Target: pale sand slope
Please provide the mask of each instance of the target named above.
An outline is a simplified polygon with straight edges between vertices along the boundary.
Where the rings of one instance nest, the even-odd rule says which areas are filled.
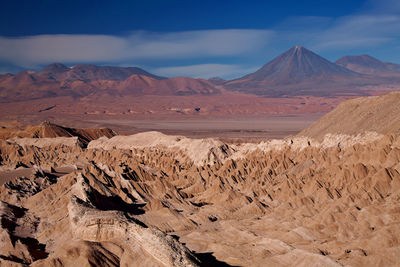
[[[194,265],[214,266],[216,262],[207,262],[200,256],[196,256],[190,251],[211,252],[220,261],[239,266],[374,266],[398,265],[400,261],[400,137],[396,135],[384,135],[368,132],[356,136],[328,135],[320,142],[304,137],[251,144],[230,145],[211,139],[194,139],[152,132],[125,137],[105,138],[90,142],[87,148],[83,148],[74,141],[60,143],[57,139],[47,139],[38,145],[30,140],[0,141],[0,160],[3,169],[12,169],[19,165],[36,168],[36,172],[25,178],[15,178],[0,187],[1,208],[0,255],[1,266],[19,266],[25,264],[36,266],[100,266],[187,266]],[[73,172],[56,178],[44,170],[61,166],[77,166]],[[179,241],[170,234],[180,237]]]
[[[391,133],[400,134],[400,92],[393,92],[381,96],[363,97],[344,101],[334,110],[323,117],[315,123],[298,134],[298,136],[307,136],[320,139],[325,135],[329,133],[346,134],[357,134],[366,131],[374,131],[380,133],[387,134]]]

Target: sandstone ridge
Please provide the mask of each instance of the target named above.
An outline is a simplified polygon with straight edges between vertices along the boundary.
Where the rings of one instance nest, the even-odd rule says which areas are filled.
[[[319,139],[323,138],[327,134],[348,134],[353,135],[361,132],[372,131],[384,134],[400,134],[400,116],[397,115],[400,113],[400,92],[393,92],[381,96],[363,97],[344,101],[335,109],[323,117],[318,121],[298,134],[300,136],[307,136]]]
[[[30,265],[35,266],[69,266],[73,264],[119,266],[138,264],[145,266],[215,266],[219,264],[238,266],[308,266],[314,264],[329,266],[363,266],[392,265],[399,262],[400,237],[398,199],[400,195],[400,139],[399,135],[368,132],[355,135],[329,134],[320,141],[305,136],[257,143],[226,144],[214,139],[192,139],[180,136],[167,136],[154,131],[130,136],[118,136],[91,141],[86,148],[53,139],[46,139],[40,144],[26,140],[0,142],[1,174],[15,175],[2,181],[0,189],[2,228],[0,258],[2,266]]]

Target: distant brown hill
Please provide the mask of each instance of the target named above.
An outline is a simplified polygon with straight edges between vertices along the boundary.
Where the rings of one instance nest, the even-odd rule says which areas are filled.
[[[211,77],[213,78],[209,78],[208,81],[215,85],[222,85],[227,81],[219,77]]]
[[[109,80],[122,81],[134,74],[147,76],[158,80],[165,79],[165,78],[150,73],[140,68],[136,67],[127,67],[105,66],[99,66],[87,64],[79,64],[72,67],[68,67],[60,63],[54,63],[47,66],[40,71],[34,74],[35,77],[39,77],[43,79],[56,80],[60,80],[64,81],[69,80],[73,81],[76,80],[86,81],[105,80]]]
[[[85,129],[75,128],[70,128],[51,123],[51,122],[46,121],[37,126],[28,126],[24,127],[16,125],[9,125],[12,127],[7,127],[3,126],[0,130],[0,139],[7,139],[15,137],[43,138],[68,137],[78,137],[81,142],[85,145],[91,141],[99,138],[103,136],[110,138],[117,134],[111,129],[107,128],[89,128]]]
[[[286,95],[290,96],[299,95],[329,96],[353,94],[358,95],[363,95],[364,93],[354,87],[369,84],[375,84],[380,82],[371,78],[338,65],[331,62],[303,47],[295,46],[265,65],[257,71],[241,78],[229,81],[225,84],[227,88],[233,91],[278,97]]]
[[[314,138],[321,138],[326,134],[358,134],[367,131],[373,131],[384,134],[400,134],[400,92],[393,92],[381,96],[363,97],[344,101],[335,109],[323,117],[311,126],[299,133],[302,136],[308,136]]]
[[[7,102],[47,98],[61,96],[83,97],[91,95],[116,95],[120,96],[131,95],[172,95],[215,94],[219,92],[212,83],[202,79],[186,78],[181,77],[179,78],[168,79],[151,74],[139,68],[106,67],[90,65],[77,65],[73,67],[68,67],[60,63],[56,63],[48,66],[39,72],[27,71],[22,72],[15,75],[11,74],[0,76],[0,101]]]
[[[122,95],[127,94],[150,95],[194,95],[199,94],[206,95],[219,93],[219,90],[210,82],[206,80],[202,79],[198,79],[183,77],[179,77],[167,79],[158,80],[153,78],[142,75],[132,75],[127,79],[120,83],[115,84],[114,88]]]
[[[0,117],[8,120],[7,116],[14,115],[22,116],[29,115],[41,116],[41,120],[50,119],[49,115],[57,113],[61,117],[67,114],[76,114],[101,116],[116,115],[127,116],[146,115],[171,115],[192,114],[201,115],[244,114],[248,115],[265,114],[295,114],[309,112],[328,112],[345,98],[382,94],[400,89],[400,74],[382,71],[395,70],[396,64],[383,63],[367,57],[359,58],[345,57],[336,64],[303,47],[295,46],[265,65],[257,71],[237,79],[226,81],[220,78],[200,79],[184,77],[167,78],[158,76],[139,68],[131,67],[130,68],[81,64],[72,67],[57,63],[52,64],[39,71],[24,71],[17,74],[8,74],[0,75]],[[356,64],[380,70],[373,73],[360,73],[340,65],[339,62],[352,62]]]
[[[379,60],[368,55],[361,55],[359,56],[346,56],[341,58],[335,62],[337,64],[353,71],[366,74],[400,74],[400,65],[398,64],[383,62]]]

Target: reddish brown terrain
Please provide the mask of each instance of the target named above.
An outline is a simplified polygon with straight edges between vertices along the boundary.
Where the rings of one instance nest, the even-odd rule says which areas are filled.
[[[399,92],[378,97],[359,98],[345,102],[297,136],[279,140],[266,140],[255,143],[228,143],[214,139],[192,139],[182,136],[165,135],[158,132],[147,132],[128,136],[100,137],[81,147],[78,136],[49,138],[13,138],[0,141],[0,266],[265,266],[397,266],[400,260],[400,149],[399,122],[395,114],[398,108]],[[53,136],[65,134],[66,127],[44,124],[38,128]]]
[[[330,111],[346,98],[369,95],[377,95],[400,89],[400,78],[395,64],[380,62],[368,56],[342,58],[335,64],[302,47],[294,47],[273,60],[254,73],[229,81],[218,78],[212,78],[208,80],[181,77],[167,78],[157,76],[138,68],[104,67],[83,64],[69,67],[59,63],[52,64],[37,72],[27,71],[16,74],[0,75],[0,120],[18,119],[28,123],[37,123],[46,119],[53,121],[68,118],[70,122],[83,117],[97,120],[115,118],[119,120],[181,118],[190,116],[205,117],[223,116],[227,117],[242,116],[262,116],[274,114],[296,114],[325,113]]]
[[[55,63],[38,72],[27,71],[14,75],[7,75],[0,78],[0,100],[3,102],[10,102],[68,96],[74,98],[90,97],[95,98],[100,96],[111,97],[121,97],[131,95],[180,95],[203,94],[215,94],[219,92],[212,84],[205,80],[189,78],[179,78],[167,79],[158,77],[138,68],[102,67],[91,65],[77,65],[70,68],[58,63]]]

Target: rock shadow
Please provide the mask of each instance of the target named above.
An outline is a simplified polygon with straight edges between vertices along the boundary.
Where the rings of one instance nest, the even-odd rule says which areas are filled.
[[[107,196],[103,195],[94,189],[92,189],[92,190],[88,195],[90,201],[97,209],[105,211],[110,210],[116,210],[125,212],[129,213],[133,215],[140,215],[145,213],[145,212],[142,208],[146,205],[144,204],[135,204],[137,203],[129,204],[127,203],[118,196],[116,195],[111,196]]]

